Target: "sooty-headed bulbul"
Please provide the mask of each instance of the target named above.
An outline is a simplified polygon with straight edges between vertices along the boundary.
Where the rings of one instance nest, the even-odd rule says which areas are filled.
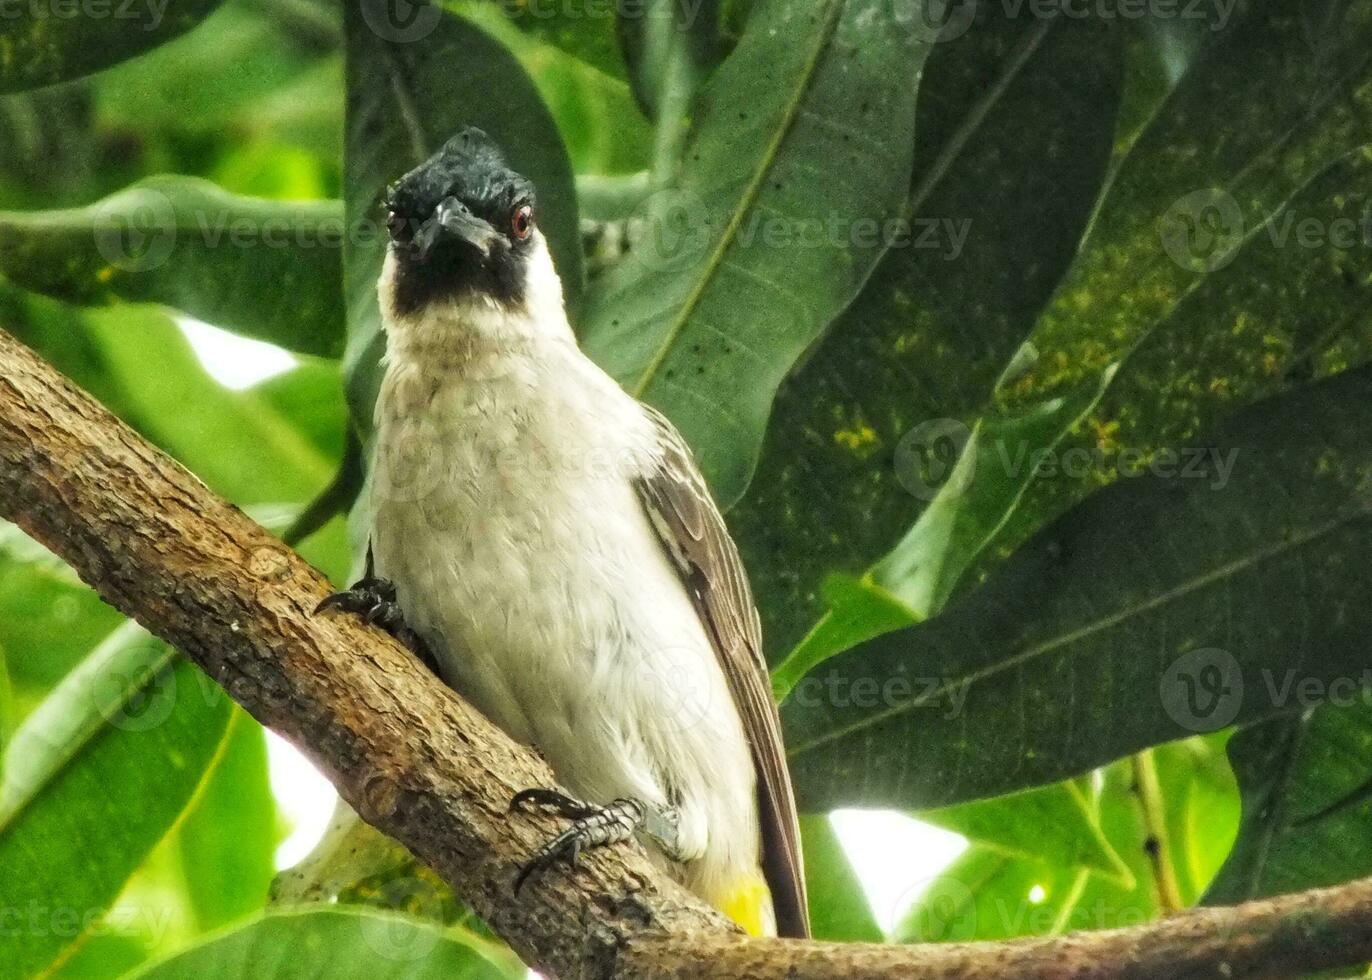
[[[690,889],[753,933],[809,934],[795,805],[761,644],[760,625],[739,555],[685,443],[666,417],[627,394],[579,349],[564,311],[561,284],[539,225],[535,190],[482,131],[467,128],[391,187],[386,200],[390,242],[377,289],[387,341],[384,378],[376,407],[369,566],[364,580],[325,603],[368,614],[429,658],[443,678],[515,738],[539,749],[573,797],[541,787],[516,794],[511,808],[541,807],[570,819],[570,826],[529,859],[518,881],[584,849],[641,835],[653,856]]]

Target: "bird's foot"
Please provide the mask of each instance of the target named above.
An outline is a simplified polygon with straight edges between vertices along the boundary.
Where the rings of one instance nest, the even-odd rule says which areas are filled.
[[[563,860],[574,868],[582,850],[617,843],[628,839],[644,824],[647,812],[643,803],[632,799],[617,799],[604,806],[589,804],[551,789],[534,788],[521,791],[510,802],[510,811],[539,809],[569,818],[573,821],[571,826],[548,841],[522,867],[515,879],[514,888],[517,894],[530,877]]]
[[[314,614],[336,609],[362,616],[368,623],[378,626],[393,636],[409,649],[435,673],[439,673],[437,661],[421,636],[408,626],[398,603],[394,584],[389,580],[368,575],[347,589],[329,595],[316,606]]]

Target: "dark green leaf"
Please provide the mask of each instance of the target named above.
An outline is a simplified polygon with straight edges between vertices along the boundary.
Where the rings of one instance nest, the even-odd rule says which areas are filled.
[[[219,762],[206,781],[204,789],[180,825],[177,836],[187,892],[200,930],[207,931],[244,917],[263,907],[274,872],[274,854],[277,841],[276,807],[269,782],[266,745],[262,727],[242,711],[234,709]]]
[[[1229,743],[1229,754],[1243,794],[1242,821],[1234,848],[1204,900],[1209,904],[1229,904],[1280,893],[1332,885],[1372,873],[1372,783],[1372,708],[1366,699],[1367,676],[1344,678],[1332,695],[1336,703],[1297,715],[1275,719],[1237,733]]]
[[[190,949],[134,975],[145,980],[175,980],[179,978],[239,980],[292,980],[309,977],[327,977],[333,980],[491,980],[525,977],[525,971],[513,964],[493,946],[465,932],[441,929],[419,920],[385,913],[331,909],[275,912],[229,933],[209,939]]]
[[[0,799],[0,907],[19,910],[33,926],[8,932],[0,959],[0,977],[21,979],[36,975],[91,929],[118,895],[127,880],[177,820],[215,759],[229,718],[229,702],[215,686],[165,646],[131,624],[117,631],[60,684],[26,721],[8,746]]]
[[[916,88],[928,48],[908,21],[882,0],[833,0],[812,6],[772,0],[755,10],[743,39],[702,90],[678,183],[645,204],[645,227],[636,248],[592,289],[582,329],[585,349],[631,391],[667,412],[693,446],[716,495],[728,504],[747,486],[776,387],[803,352],[852,298],[882,252],[883,224],[898,215],[909,180]]]
[[[396,25],[374,24],[383,6],[371,0],[349,0],[346,26],[348,42],[345,207],[349,226],[380,222],[379,205],[384,188],[436,150],[461,127],[474,125],[486,131],[503,149],[511,166],[535,183],[540,199],[539,225],[548,238],[570,309],[576,309],[582,277],[574,183],[566,153],[549,112],[525,72],[502,45],[462,18],[424,5],[415,6],[412,28],[428,29],[419,39],[400,40]],[[368,432],[379,381],[378,365],[384,344],[375,289],[386,247],[384,234],[369,242],[346,240],[344,252],[348,326],[347,368],[349,400],[357,426]]]
[[[920,88],[912,206],[916,226],[908,247],[890,249],[851,308],[777,395],[757,476],[729,519],[749,567],[773,656],[792,647],[822,611],[818,585],[832,570],[859,572],[896,546],[929,500],[904,488],[894,461],[903,437],[922,426],[971,424],[1073,256],[1108,162],[1120,85],[1121,54],[1116,40],[1086,21],[1009,19],[999,4],[981,4],[978,23],[958,38],[936,45]]]
[[[1110,187],[1076,265],[1029,340],[1037,361],[1026,372],[1001,386],[1000,401],[1018,406],[1080,385],[1109,366],[1119,365],[1113,382],[1086,426],[1062,447],[1062,455],[1083,454],[1086,466],[1042,472],[998,544],[1005,553],[1043,522],[1119,474],[1121,454],[1149,454],[1162,446],[1193,446],[1196,434],[1245,403],[1366,360],[1372,345],[1369,321],[1372,250],[1366,247],[1369,171],[1365,120],[1372,105],[1372,9],[1360,4],[1343,25],[1338,45],[1317,58],[1301,25],[1304,4],[1279,0],[1257,5],[1209,44],[1130,149]]]
[[[720,33],[720,0],[705,0],[687,5],[677,0],[644,0],[640,2],[620,2],[617,29],[629,80],[639,103],[649,117],[658,120],[659,127],[678,125],[690,114],[691,103],[697,90],[726,53],[726,45]],[[680,118],[674,121],[663,117],[671,111]]]
[[[902,442],[895,460],[900,481],[913,495],[932,499],[908,534],[858,582],[836,574],[826,582],[825,595],[829,608],[809,634],[773,670],[773,687],[782,700],[805,674],[833,655],[889,631],[918,622],[940,610],[962,576],[1014,510],[1031,480],[1038,460],[1053,452],[1068,432],[1095,403],[1110,378],[1107,371],[1100,385],[1067,398],[1052,399],[1019,417],[987,416],[970,429],[955,419],[942,419],[913,430]]]
[[[482,22],[498,9],[513,26],[545,44],[555,47],[616,80],[626,76],[625,64],[616,39],[615,22],[615,3],[602,0],[533,0],[527,3],[511,4],[492,3],[487,0],[460,0],[452,7],[465,16]]]
[[[86,7],[37,3],[16,5],[0,21],[0,93],[36,88],[85,76],[145,52],[193,28],[219,5],[220,0],[144,0],[134,3],[114,3]]]
[[[175,307],[205,321],[297,351],[331,357],[342,353],[344,332],[339,245],[344,233],[341,207],[335,202],[280,203],[229,194],[207,182],[179,176],[150,179],[89,207],[74,210],[0,213],[0,272],[18,285],[81,304],[147,300]]]
[[[1284,694],[1261,683],[1266,671],[1294,671],[1295,679],[1331,680],[1359,670],[1372,622],[1372,610],[1362,597],[1361,570],[1372,555],[1368,495],[1372,488],[1372,405],[1365,396],[1372,369],[1359,369],[1249,408],[1203,443],[1208,449],[1161,468],[1095,495],[1036,536],[981,587],[924,624],[885,635],[827,663],[803,682],[822,696],[790,699],[784,711],[799,794],[812,808],[846,804],[927,806],[986,796],[1069,777],[1149,745],[1298,707]]]

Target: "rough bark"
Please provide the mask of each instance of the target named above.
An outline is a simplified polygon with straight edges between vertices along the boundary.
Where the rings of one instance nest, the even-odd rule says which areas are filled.
[[[895,946],[745,939],[649,863],[638,847],[597,850],[576,871],[547,874],[513,896],[510,886],[518,866],[557,825],[551,818],[507,815],[506,804],[516,789],[553,783],[546,764],[517,745],[443,685],[392,639],[346,616],[312,616],[311,609],[330,589],[321,576],[290,550],[121,423],[32,353],[0,330],[0,513],[68,561],[103,598],[185,652],[252,714],[305,750],[367,821],[399,840],[435,869],[527,961],[559,977],[770,978],[1039,978],[1275,978],[1372,960],[1372,879],[1231,908],[1194,910],[1136,929],[994,944]]]

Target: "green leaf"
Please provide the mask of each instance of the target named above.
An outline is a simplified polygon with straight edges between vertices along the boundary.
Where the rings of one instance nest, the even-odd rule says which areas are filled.
[[[617,31],[634,96],[649,117],[657,120],[660,132],[682,128],[690,114],[692,101],[701,84],[724,57],[727,46],[720,32],[720,0],[705,0],[690,6],[671,0],[647,0],[634,4],[620,4]],[[669,134],[667,139],[673,151],[681,149]]]
[[[1229,744],[1229,755],[1243,795],[1242,822],[1232,851],[1204,899],[1207,904],[1232,904],[1254,898],[1336,884],[1372,873],[1372,850],[1367,843],[1372,832],[1372,791],[1368,788],[1372,767],[1372,712],[1365,695],[1367,677],[1351,676],[1341,681],[1333,703],[1301,714],[1271,720],[1236,733]]]
[[[11,736],[17,715],[17,711],[14,701],[14,693],[4,647],[0,644],[0,766],[3,764],[3,754]],[[0,768],[0,777],[4,769]]]
[[[148,960],[148,951],[141,937],[115,932],[102,932],[87,939],[53,970],[44,974],[44,980],[108,980],[113,977],[120,977]]]
[[[920,812],[919,819],[961,834],[976,843],[1010,856],[1027,857],[1058,867],[1086,869],[1128,884],[1132,882],[1132,874],[1101,831],[1088,791],[1071,780],[1049,786],[991,799],[965,803],[952,807]]]
[[[1148,854],[1149,827],[1145,824],[1130,764],[1124,761],[1106,769],[1090,790],[1083,780],[1080,800],[1088,820],[1118,863],[1116,872],[1101,874],[1060,853],[1029,854],[994,840],[978,840],[949,868],[930,881],[917,883],[915,899],[900,920],[892,937],[905,942],[956,939],[990,940],[1142,925],[1160,915],[1160,909]],[[1194,901],[1229,846],[1237,816],[1235,796],[1221,748],[1211,739],[1192,739],[1153,750],[1176,875],[1185,902]],[[1051,828],[1051,817],[1042,823],[1030,810],[1019,827],[1010,827],[1011,840],[1021,837],[1023,828]]]
[[[337,463],[320,453],[309,436],[252,391],[227,391],[208,376],[176,325],[160,311],[144,307],[122,307],[111,310],[87,310],[81,317],[82,328],[100,352],[107,382],[117,389],[117,403],[109,406],[148,438],[177,459],[215,490],[239,505],[292,503],[310,500],[329,480]],[[339,392],[331,394],[336,406]]]
[[[97,644],[124,621],[122,615],[102,602],[66,565],[11,524],[0,522],[0,648],[8,657],[9,676],[19,701],[11,705],[19,713],[26,703],[41,697]]]
[[[825,582],[825,596],[829,609],[811,631],[773,670],[773,688],[782,701],[802,677],[828,658],[894,629],[914,624],[939,611],[962,576],[1018,504],[1033,475],[1036,461],[1051,453],[1069,431],[1095,403],[1108,380],[1108,373],[1100,386],[1063,399],[1053,399],[1018,417],[987,417],[972,430],[953,419],[937,420],[906,437],[898,464],[906,488],[934,498],[907,535],[859,581],[836,575]]]
[[[779,702],[784,700],[804,677],[825,660],[858,644],[919,620],[915,612],[866,578],[861,579],[835,574],[825,581],[824,590],[829,609],[812,630],[772,671],[773,691]]]
[[[483,0],[455,0],[449,7],[486,28],[493,17],[503,15],[509,24],[545,45],[552,46],[612,78],[623,79],[626,75],[625,63],[616,36],[616,4],[589,0],[565,0],[556,4],[493,4]]]
[[[349,226],[380,221],[379,205],[386,187],[437,149],[462,127],[473,125],[485,130],[502,148],[512,168],[533,181],[540,198],[539,226],[547,237],[570,309],[577,308],[582,276],[574,182],[567,156],[553,120],[530,80],[510,53],[483,31],[458,16],[419,5],[413,23],[430,29],[421,39],[389,40],[372,29],[377,6],[369,0],[349,0],[346,27],[348,40],[345,175],[345,209]],[[366,243],[349,238],[344,247],[345,282],[348,316],[347,376],[349,401],[355,422],[365,432],[370,430],[373,404],[380,381],[379,360],[384,347],[375,288],[387,246],[384,234]]]
[[[861,293],[777,395],[757,475],[729,519],[750,572],[773,657],[795,645],[823,611],[819,586],[830,572],[866,569],[895,547],[929,501],[904,487],[895,459],[904,438],[922,426],[963,425],[968,431],[1074,255],[1109,160],[1123,59],[1116,39],[1093,22],[1062,17],[1046,22],[1010,18],[1001,4],[979,4],[977,22],[961,36],[935,45],[920,88],[910,206],[917,225],[909,247],[890,249]]]
[[[1262,684],[1263,671],[1296,671],[1296,677],[1330,680],[1358,670],[1372,623],[1372,611],[1361,597],[1361,572],[1372,549],[1366,498],[1372,483],[1372,410],[1365,396],[1372,369],[1365,367],[1253,406],[1214,434],[1200,453],[1098,493],[1032,539],[982,586],[924,624],[888,634],[829,661],[805,682],[818,691],[845,694],[789,700],[783,711],[799,796],[811,807],[844,805],[936,806],[1056,781],[1159,742],[1295,709],[1288,695]],[[863,787],[863,800],[852,800],[852,787]]]
[[[880,942],[885,937],[874,920],[864,891],[833,829],[827,814],[808,814],[801,817],[801,830],[812,933],[815,939],[846,942]]]
[[[1366,149],[1365,120],[1372,104],[1372,8],[1352,10],[1336,44],[1318,59],[1308,44],[1302,3],[1279,0],[1252,8],[1209,43],[1123,159],[1073,270],[1029,339],[1036,362],[997,392],[1000,403],[1020,406],[1085,384],[1108,367],[1118,366],[1113,382],[1087,424],[1062,447],[1062,454],[1083,454],[1088,465],[1042,472],[997,546],[1005,554],[1051,517],[1119,475],[1122,456],[1193,444],[1197,434],[1250,401],[1367,360],[1372,347],[1368,329],[1372,252],[1361,244],[1372,156]]]
[[[202,180],[171,176],[152,178],[89,207],[62,211],[0,212],[0,272],[16,284],[63,299],[86,304],[148,301],[172,306],[218,326],[304,353],[336,358],[343,351],[344,329],[339,244],[344,232],[341,207],[335,202],[282,203],[232,195]]]
[[[336,362],[306,361],[293,369],[265,380],[251,389],[252,395],[270,407],[300,432],[326,460],[341,459],[344,455],[348,425],[347,408],[342,396],[343,384],[340,366]]]
[[[554,9],[519,9],[483,0],[460,0],[445,6],[473,23],[507,47],[531,78],[556,122],[576,174],[616,174],[644,169],[651,158],[653,135],[625,80],[625,69],[614,34],[615,5],[570,0]],[[584,202],[578,201],[582,217],[586,217]]]
[[[1059,890],[1071,892],[1072,883],[1081,872],[1065,872],[1039,862],[1017,859],[994,849],[973,846],[959,856],[953,864],[938,875],[915,884],[910,905],[893,928],[891,939],[896,942],[911,943],[993,940],[1051,933],[1063,903],[1071,905],[1074,896],[1058,899]],[[1036,888],[1044,893],[1038,902]]]
[[[1018,416],[987,415],[969,432],[957,422],[950,428],[944,419],[925,431],[915,430],[904,440],[905,453],[898,451],[896,465],[909,487],[918,492],[937,490],[932,501],[902,541],[871,570],[873,582],[913,609],[920,620],[940,611],[965,573],[1016,509],[1041,460],[1046,459],[1098,401],[1111,375],[1106,371],[1099,384],[1063,398],[1051,399]],[[966,444],[959,455],[955,447],[960,437]],[[942,448],[945,459],[937,460]],[[926,468],[933,461],[934,473]]]
[[[131,624],[120,628],[53,691],[17,731],[7,750],[0,799],[0,906],[38,917],[36,927],[10,931],[0,945],[0,978],[31,978],[73,947],[99,920],[135,870],[178,819],[213,764],[229,719],[229,702],[215,686],[163,644]]]
[[[0,92],[15,92],[79,78],[137,56],[195,27],[219,4],[220,0],[169,0],[165,2],[112,3],[87,10],[42,4],[24,4],[11,9],[0,22]]]
[[[444,930],[418,920],[386,913],[331,909],[275,912],[240,928],[209,939],[176,956],[134,974],[143,980],[209,980],[251,977],[255,980],[293,980],[298,977],[328,977],[332,980],[494,980],[498,978],[523,978],[526,972],[485,942],[460,930]]]
[[[219,763],[211,773],[199,798],[184,818],[177,835],[187,891],[200,930],[210,930],[262,909],[275,871],[274,855],[277,838],[276,808],[269,781],[266,745],[262,727],[238,708],[233,711]]]
[[[883,224],[899,214],[910,174],[916,88],[928,48],[907,21],[880,0],[835,0],[810,6],[772,0],[757,8],[739,45],[702,90],[678,185],[655,196],[645,205],[646,227],[634,251],[594,286],[581,330],[585,349],[629,390],[667,412],[692,445],[717,497],[727,504],[738,498],[749,481],[776,386],[839,311],[849,303],[881,254]]]

